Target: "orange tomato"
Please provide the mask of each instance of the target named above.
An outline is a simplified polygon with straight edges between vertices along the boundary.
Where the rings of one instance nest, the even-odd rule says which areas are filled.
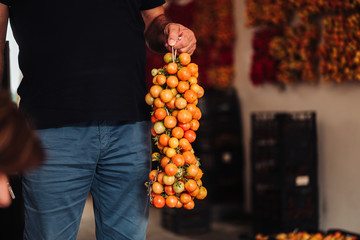
[[[192,103],[195,102],[196,98],[197,100],[197,95],[193,90],[189,89],[190,90],[186,90],[184,94],[184,97],[188,103]]]
[[[184,204],[189,203],[192,199],[191,195],[187,193],[183,192],[185,193],[181,193],[180,197],[180,201]]]
[[[168,148],[165,153],[167,157],[168,156],[170,158],[174,156],[175,154],[176,156],[176,150],[173,148]]]
[[[175,103],[175,107],[178,109],[184,109],[187,105],[187,101],[186,99],[182,97],[178,97],[177,99],[176,97]]]
[[[194,131],[197,131],[199,128],[200,124],[198,120],[196,119],[192,119],[190,122],[190,129]]]
[[[163,169],[167,166],[165,165],[168,165],[171,159],[169,157],[165,156],[161,159],[161,160],[160,164]]]
[[[186,81],[182,81],[180,82],[179,82],[176,88],[176,90],[180,93],[184,93],[185,91],[190,89],[190,86],[188,82]]]
[[[203,87],[200,86],[199,91],[197,93],[197,97],[200,98],[204,95],[204,91]]]
[[[188,210],[190,210],[194,208],[195,204],[193,200],[192,200],[188,203],[183,205],[184,208]]]
[[[178,139],[182,138],[184,134],[184,130],[180,127],[176,127],[174,128],[173,128],[172,132],[172,136]]]
[[[202,116],[202,115],[201,111],[198,107],[193,115],[193,119],[200,120]]]
[[[175,106],[175,102],[177,98],[175,97],[173,97],[170,101],[166,103],[166,106],[170,109],[175,109],[176,107]]]
[[[182,67],[181,69],[177,71],[177,76],[180,80],[184,81],[188,80],[191,76],[191,74],[190,70],[186,67]]]
[[[190,177],[194,177],[198,174],[199,170],[199,169],[196,165],[190,164],[186,170],[187,175]]]
[[[178,200],[177,205],[176,204],[175,208],[181,208],[183,205],[180,200]]]
[[[195,179],[196,182],[199,187],[203,186],[202,185],[202,180],[200,179]],[[199,167],[199,172],[201,170]]]
[[[191,151],[192,149],[192,147],[188,140],[184,138],[181,138],[179,141],[179,145],[182,149],[182,151]]]
[[[184,131],[189,130],[191,126],[190,123],[184,123],[178,122],[178,125],[177,126],[182,128]]]
[[[170,176],[174,176],[176,173],[178,168],[177,167],[174,163],[170,163],[166,165],[165,169],[164,169],[166,174]]]
[[[178,67],[176,63],[170,62],[172,63],[168,63],[166,67],[166,69],[169,74],[173,74],[177,73],[178,69]]]
[[[157,136],[157,134],[154,129],[154,127],[152,127],[151,130],[151,135],[153,136]]]
[[[154,116],[159,120],[163,120],[167,115],[167,113],[165,109],[163,108],[157,108],[154,113]]]
[[[190,89],[194,91],[196,94],[201,90],[199,85],[197,83],[194,83],[190,84]]]
[[[152,186],[152,191],[156,194],[161,194],[163,191],[163,185],[158,182],[154,182]]]
[[[190,71],[192,76],[194,76],[197,72],[198,74],[198,65],[194,63],[189,63],[187,66],[187,67]]]
[[[174,96],[171,90],[169,89],[166,89],[162,90],[160,94],[160,98],[163,102],[167,103],[167,102],[171,101],[171,100]],[[190,91],[189,89],[188,91]]]
[[[188,130],[187,131],[186,130],[184,134],[184,138],[186,138],[189,142],[190,143],[194,142],[196,139],[196,133],[192,130]]]
[[[196,198],[201,200],[204,199],[207,195],[207,189],[203,186],[201,186],[200,189],[199,193],[196,197]]]
[[[158,75],[157,74],[156,79],[157,84],[162,85],[166,83],[166,77],[163,75]]]
[[[196,77],[193,76],[189,78],[188,81],[190,84],[191,87],[191,84],[197,84],[198,81]]]
[[[163,208],[165,205],[165,198],[160,195],[156,195],[153,199],[152,204],[153,202],[153,206],[155,206],[157,208]]]
[[[166,174],[163,172],[159,172],[157,176],[157,182],[160,182],[158,183],[163,184],[163,176]]]
[[[185,189],[190,193],[194,191],[198,188],[198,186],[195,180],[191,179],[189,179],[185,184]]]
[[[172,114],[171,115],[175,117],[177,117],[177,115],[179,111],[180,110],[173,110]]]
[[[179,140],[175,137],[171,137],[169,140],[169,144],[168,142],[169,147],[176,149],[177,148],[179,144]]]
[[[166,82],[168,86],[168,87],[172,88],[176,88],[178,85],[179,81],[177,77],[172,75],[170,75],[169,77],[168,75]]]
[[[182,123],[190,123],[190,121],[191,121],[193,117],[190,111],[185,109],[181,109],[183,110],[180,110],[177,116],[178,121]]]
[[[166,206],[172,208],[173,208],[177,205],[178,199],[177,197],[173,196],[168,196],[166,199]]]
[[[158,98],[160,94],[160,93],[163,89],[161,86],[157,85],[153,85],[150,89],[149,91],[152,97],[154,98]]]
[[[157,122],[158,120],[153,114],[151,117],[151,121],[153,124]]]
[[[197,188],[193,191],[188,193],[193,197],[195,197],[199,194],[200,188],[199,187],[195,187]]]
[[[203,175],[203,170],[202,172],[201,168],[199,168],[198,171],[197,175],[193,178],[196,180],[200,180],[201,179]]]
[[[166,128],[171,129],[175,127],[177,123],[177,121],[176,117],[172,116],[166,116],[164,120],[164,124]]]
[[[184,158],[186,164],[192,164],[196,159],[194,154],[190,151],[184,151],[182,154]]]
[[[160,144],[164,146],[167,146],[170,138],[170,136],[166,134],[161,134],[158,141],[159,141]],[[189,129],[188,131],[190,131]]]
[[[161,97],[157,98],[154,100],[154,106],[157,108],[161,108],[165,106],[165,102],[164,102],[159,98]]]
[[[154,181],[157,175],[157,170],[154,170],[150,171],[149,175],[149,179],[152,181]]]
[[[179,60],[181,64],[185,66],[186,65],[187,65],[191,62],[191,58],[190,54],[183,52],[185,53],[181,53],[179,56]]]
[[[171,161],[178,167],[180,167],[184,165],[185,164],[185,160],[182,154],[177,154],[171,158]]]
[[[195,104],[189,103],[186,105],[186,109],[190,111],[192,115],[196,112],[196,108],[197,108]]]

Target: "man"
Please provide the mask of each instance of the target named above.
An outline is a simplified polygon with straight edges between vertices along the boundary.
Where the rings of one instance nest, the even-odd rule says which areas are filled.
[[[20,107],[37,130],[46,151],[47,159],[42,166],[24,176],[23,184],[25,207],[25,227],[24,238],[32,240],[52,239],[76,239],[78,229],[85,201],[90,190],[93,197],[97,239],[145,239],[148,214],[148,197],[144,186],[150,166],[151,142],[149,120],[149,110],[144,101],[145,91],[145,40],[150,48],[159,52],[170,51],[172,47],[180,52],[192,54],[196,47],[196,40],[192,31],[179,24],[169,23],[164,14],[163,0],[79,0],[68,3],[56,0],[0,0],[0,40],[2,48],[5,37],[7,19],[9,15],[14,36],[19,46],[19,65],[24,77],[19,87],[18,92],[21,98]]]

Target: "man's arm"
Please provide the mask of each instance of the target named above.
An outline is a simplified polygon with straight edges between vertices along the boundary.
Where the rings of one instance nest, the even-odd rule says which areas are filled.
[[[148,44],[149,48],[156,52],[162,52],[171,51],[172,46],[180,52],[186,52],[191,54],[195,51],[196,45],[196,39],[194,33],[189,29],[180,24],[172,23],[166,18],[165,13],[163,6],[159,6],[159,7],[152,9],[142,11],[142,15],[145,23],[145,37]]]
[[[0,3],[0,86],[1,86],[4,70],[4,51],[6,38],[6,34],[8,21],[8,6],[4,5],[5,4]]]

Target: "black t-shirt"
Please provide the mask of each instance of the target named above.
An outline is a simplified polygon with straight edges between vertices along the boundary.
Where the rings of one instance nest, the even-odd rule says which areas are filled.
[[[0,0],[0,2],[9,5],[10,21],[14,36],[19,46],[19,65],[23,74],[23,78],[18,90],[21,99],[20,106],[29,117],[37,128],[43,128],[56,127],[78,122],[94,120],[133,120],[138,121],[148,119],[150,110],[143,100],[146,93],[145,74],[146,52],[144,34],[144,23],[140,11],[161,6],[165,0],[79,0],[68,2],[56,0]]]

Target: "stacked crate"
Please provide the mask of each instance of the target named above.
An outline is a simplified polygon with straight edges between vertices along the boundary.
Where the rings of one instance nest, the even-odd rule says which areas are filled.
[[[209,191],[209,200],[214,204],[223,204],[227,205],[232,203],[242,207],[243,201],[243,168],[243,140],[242,136],[240,107],[238,97],[234,88],[230,88],[226,90],[207,90],[203,100],[199,105],[203,112],[202,118],[200,120],[200,127],[198,131],[198,136],[196,144],[194,148],[196,152],[199,156],[202,164],[205,170],[206,180],[210,189]]]
[[[252,114],[252,179],[253,221],[253,229],[255,233],[271,233],[291,231],[295,229],[310,230],[312,231],[318,229],[318,205],[317,158],[316,114],[313,112],[297,112],[287,113],[259,112]]]

